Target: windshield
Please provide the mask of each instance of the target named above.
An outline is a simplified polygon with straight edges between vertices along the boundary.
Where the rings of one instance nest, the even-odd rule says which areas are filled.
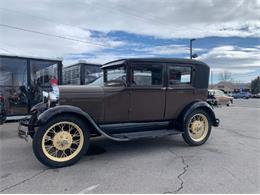
[[[100,76],[101,77],[99,77],[94,81],[93,82],[88,84],[88,86],[103,86],[104,85],[103,78],[103,73],[101,73]]]

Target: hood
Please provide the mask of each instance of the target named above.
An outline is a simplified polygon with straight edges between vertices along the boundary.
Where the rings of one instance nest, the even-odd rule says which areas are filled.
[[[90,98],[92,99],[95,98],[99,99],[104,97],[104,91],[102,87],[95,86],[79,85],[62,85],[64,86],[59,86],[60,96],[60,102],[62,103],[66,103],[75,101],[77,99],[86,100]]]
[[[103,93],[103,88],[98,86],[79,85],[61,85],[60,84],[59,89],[61,96],[64,93]]]
[[[59,86],[60,96],[60,102],[59,100],[60,105],[68,105],[77,107],[81,109],[88,114],[97,121],[103,120],[104,116],[104,91],[102,87],[95,86],[79,85],[62,85],[64,86]]]

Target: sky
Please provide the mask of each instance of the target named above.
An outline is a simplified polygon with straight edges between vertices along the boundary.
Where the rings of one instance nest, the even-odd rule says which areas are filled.
[[[189,58],[189,40],[195,38],[192,51],[198,55],[197,59],[207,63],[211,68],[214,83],[219,82],[219,74],[224,71],[231,72],[233,82],[249,82],[260,74],[260,0],[155,0],[73,0],[43,0],[39,1],[31,0],[0,0],[0,53],[11,55],[21,55],[48,58],[62,57],[65,66],[84,60],[88,62],[101,64],[121,58],[144,57],[166,57]]]

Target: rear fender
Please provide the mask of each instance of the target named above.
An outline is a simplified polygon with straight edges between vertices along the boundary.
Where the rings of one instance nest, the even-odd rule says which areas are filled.
[[[208,113],[212,122],[213,127],[214,126],[218,126],[219,124],[219,119],[217,119],[214,112],[212,108],[207,102],[203,101],[195,101],[185,107],[181,113],[178,118],[178,121],[182,128],[182,124],[187,120],[188,115],[192,112],[197,109],[202,109]]]

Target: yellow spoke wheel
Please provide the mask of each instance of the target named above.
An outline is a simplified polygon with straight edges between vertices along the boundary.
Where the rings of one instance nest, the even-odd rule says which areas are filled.
[[[67,121],[63,121],[54,124],[50,127],[47,129],[42,138],[42,145],[41,143],[42,150],[45,156],[49,159],[53,161],[59,162],[63,162],[68,161],[72,159],[76,156],[78,155],[82,148],[84,143],[84,137],[82,129],[76,124],[72,122]]]
[[[209,123],[207,118],[204,114],[200,113],[198,113],[191,117],[191,118],[188,124],[188,132],[190,136],[191,139],[196,142],[200,142],[200,141],[204,140],[208,133],[209,129]]]

